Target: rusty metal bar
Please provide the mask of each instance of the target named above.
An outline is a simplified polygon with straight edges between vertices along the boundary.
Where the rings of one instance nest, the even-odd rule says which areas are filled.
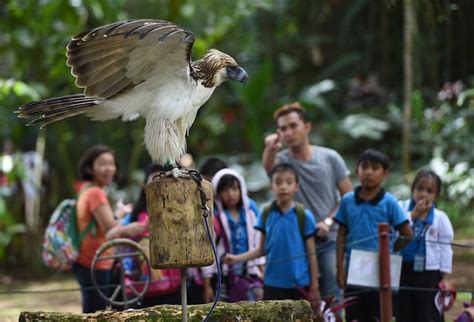
[[[389,227],[388,223],[378,223],[379,247],[379,269],[380,291],[380,312],[381,322],[388,322],[392,321],[392,294],[391,287],[390,264],[389,236]]]

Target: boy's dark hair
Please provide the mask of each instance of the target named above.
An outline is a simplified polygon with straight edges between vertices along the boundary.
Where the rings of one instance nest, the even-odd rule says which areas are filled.
[[[430,177],[434,179],[436,183],[437,187],[436,190],[436,194],[437,198],[440,195],[442,186],[442,182],[440,177],[433,171],[429,169],[421,169],[416,175],[411,187],[411,192],[413,193],[415,187],[422,178]]]
[[[226,163],[222,160],[216,157],[211,157],[213,158],[209,158],[206,160],[204,162],[201,166],[199,171],[203,177],[204,176],[213,177],[217,172],[223,169],[228,167]]]
[[[274,166],[273,166],[268,175],[269,175],[270,181],[272,181],[273,177],[276,173],[286,172],[290,172],[294,174],[296,182],[297,183],[299,182],[299,178],[297,172],[293,166],[291,164],[287,163],[279,163]]]
[[[277,123],[278,118],[292,112],[296,112],[299,116],[305,123],[308,122],[308,117],[305,109],[301,106],[299,102],[295,102],[287,104],[286,104],[277,109],[273,114],[274,122]]]
[[[78,164],[78,175],[81,180],[89,180],[87,181],[93,180],[93,163],[101,154],[106,153],[110,153],[114,156],[114,151],[108,146],[102,144],[98,144],[93,146],[86,151],[81,157]],[[115,164],[118,174],[118,165],[115,159]]]
[[[219,196],[225,188],[233,186],[236,182],[238,185],[239,189],[241,193],[241,197],[239,201],[238,206],[239,208],[243,206],[243,202],[242,189],[239,179],[235,176],[231,174],[226,174],[221,177],[217,185],[216,191],[216,195]]]
[[[389,158],[383,153],[379,151],[371,149],[369,149],[365,151],[359,156],[357,163],[357,167],[361,164],[366,162],[371,163],[376,163],[381,164],[384,170],[388,170],[389,168]]]

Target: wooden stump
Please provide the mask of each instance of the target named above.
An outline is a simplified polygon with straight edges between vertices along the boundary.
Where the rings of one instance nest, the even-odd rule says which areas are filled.
[[[200,197],[196,182],[192,179],[182,178],[178,180],[171,178],[157,178],[146,186],[146,195],[150,224],[150,263],[153,268],[176,268],[206,266],[215,263],[202,214]],[[201,184],[205,192],[207,205],[210,210],[208,220],[211,236],[213,236],[212,208],[213,204],[211,183],[202,179]]]

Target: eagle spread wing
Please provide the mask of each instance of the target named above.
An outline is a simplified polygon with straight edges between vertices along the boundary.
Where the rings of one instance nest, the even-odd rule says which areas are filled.
[[[71,67],[71,73],[76,79],[76,86],[84,89],[84,93],[48,99],[43,101],[32,102],[19,107],[17,112],[19,117],[32,118],[31,123],[40,123],[44,126],[78,115],[84,114],[95,120],[105,120],[120,117],[124,120],[132,120],[142,115],[146,120],[145,135],[145,144],[153,160],[157,162],[175,161],[185,152],[186,144],[185,137],[194,120],[198,109],[209,99],[215,88],[227,79],[245,82],[247,78],[245,70],[238,66],[233,58],[212,48],[201,60],[191,62],[190,54],[194,40],[194,34],[166,21],[145,19],[117,22],[75,35],[67,47],[67,65]]]
[[[189,31],[184,30],[169,22],[153,20],[135,20],[115,23],[100,27],[88,32],[84,32],[75,36],[67,47],[67,65],[71,67],[71,72],[76,78],[76,85],[84,90],[84,95],[102,98],[107,98],[120,93],[130,86],[136,85],[151,77],[155,73],[165,73],[178,76],[186,73],[190,62],[190,53],[194,40],[194,35]]]

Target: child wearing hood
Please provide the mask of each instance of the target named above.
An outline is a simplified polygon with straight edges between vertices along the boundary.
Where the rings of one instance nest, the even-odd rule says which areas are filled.
[[[246,183],[242,176],[235,171],[227,168],[221,170],[216,173],[212,180],[213,189],[216,208],[214,212],[214,219],[215,239],[218,258],[220,258],[227,253],[239,254],[244,253],[257,247],[259,243],[261,233],[253,228],[257,221],[257,215],[250,209],[248,200]],[[224,292],[230,297],[222,299],[233,301],[231,293],[235,293],[229,288],[236,287],[230,280],[233,276],[242,277],[240,286],[250,280],[259,281],[262,277],[262,266],[265,261],[264,257],[231,266],[224,264],[222,267],[224,285],[227,292]],[[205,303],[213,301],[214,296],[214,290],[211,284],[211,278],[216,279],[217,269],[216,264],[202,268],[203,278],[203,295]],[[248,298],[245,300],[260,299],[258,295],[260,293],[256,288],[256,298]]]

